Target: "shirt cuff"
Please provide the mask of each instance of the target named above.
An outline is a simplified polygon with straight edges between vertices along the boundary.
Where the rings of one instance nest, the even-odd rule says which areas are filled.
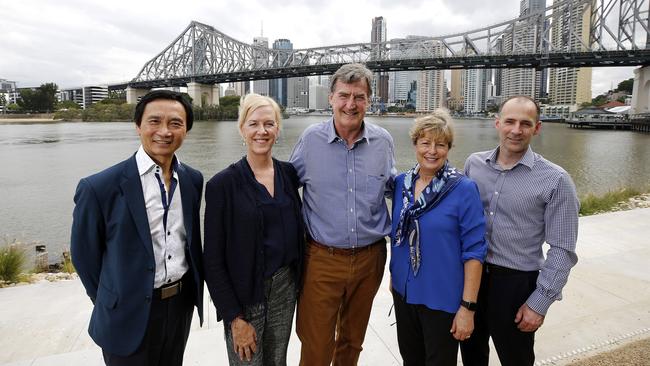
[[[541,315],[545,316],[548,310],[551,305],[555,300],[544,296],[538,287],[529,297],[526,302],[529,308]]]

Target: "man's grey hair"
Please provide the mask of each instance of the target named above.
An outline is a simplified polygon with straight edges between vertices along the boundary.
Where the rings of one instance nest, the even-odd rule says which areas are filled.
[[[373,76],[372,72],[363,64],[359,63],[350,63],[342,66],[334,73],[330,81],[330,93],[334,93],[336,82],[340,80],[342,83],[349,84],[365,79],[367,86],[367,96],[370,97],[372,93],[371,83]]]

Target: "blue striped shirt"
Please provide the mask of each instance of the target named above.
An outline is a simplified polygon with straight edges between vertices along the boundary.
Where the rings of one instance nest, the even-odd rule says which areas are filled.
[[[578,231],[578,220],[579,202],[574,185],[568,173],[563,169],[535,153],[529,147],[522,159],[510,169],[502,169],[497,162],[498,149],[472,154],[465,163],[465,174],[473,179],[478,185],[486,219],[486,238],[488,245],[487,263],[524,271],[540,271],[536,289],[530,296],[526,302],[530,308],[540,314],[545,315],[551,304],[562,297],[561,292],[568,279],[570,269],[578,262],[575,250]],[[542,246],[546,240],[550,247],[544,259]]]
[[[362,247],[373,243],[391,233],[390,219],[385,197],[390,194],[396,171],[394,164],[394,146],[392,138],[386,130],[365,121],[360,138],[349,149],[345,141],[336,134],[333,119],[310,126],[303,133],[296,144],[289,160],[295,166],[303,188],[303,214],[308,231],[314,240],[329,246],[344,248]]]

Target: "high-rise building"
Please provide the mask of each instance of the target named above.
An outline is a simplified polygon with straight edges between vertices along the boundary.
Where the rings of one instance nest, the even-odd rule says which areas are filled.
[[[265,68],[270,66],[268,64],[269,60],[268,53],[263,50],[268,48],[268,38],[261,36],[259,37],[254,37],[253,42],[253,46],[258,48],[253,48],[253,57],[254,63],[256,68]],[[262,95],[269,96],[269,80],[254,80],[253,83],[253,92]]]
[[[445,106],[446,94],[445,86],[444,71],[440,70],[434,70],[430,71],[419,71],[417,83],[417,91],[416,112],[429,112],[441,107]],[[441,42],[432,40],[428,46],[433,56],[445,56],[446,52],[446,48]]]
[[[387,38],[386,21],[382,16],[373,18],[372,22],[371,41],[373,50],[371,52],[371,60],[381,60],[383,57],[383,47],[382,43],[386,42]],[[372,98],[373,104],[380,104],[384,105],[388,102],[389,86],[389,77],[387,73],[383,72],[373,72],[372,91],[373,95]]]
[[[81,108],[85,109],[94,104],[104,99],[108,98],[108,86],[103,86],[94,85],[92,86],[86,86],[74,88],[61,89],[57,98],[61,101],[72,101],[78,104]]]
[[[486,110],[486,103],[490,92],[491,80],[491,69],[469,69],[464,71],[464,88],[463,92],[464,110],[467,113],[478,113]]]
[[[543,70],[539,71],[531,68],[510,68],[499,71],[500,75],[496,75],[500,86],[497,86],[498,91],[502,97],[509,97],[515,95],[526,95],[537,99],[546,96],[547,72]],[[540,17],[537,21],[535,25],[531,27],[527,22],[514,25],[514,29],[506,33],[502,39],[502,49],[506,52],[522,52],[519,50],[535,50],[542,51],[548,49],[548,44],[545,39],[549,24],[546,22],[544,17]],[[524,16],[546,8],[546,0],[520,0],[520,16]]]
[[[269,83],[269,95],[276,100],[276,102],[282,106],[287,106],[287,78],[281,78],[279,79],[271,79]],[[290,53],[293,49],[293,44],[287,39],[276,39],[273,44],[273,49],[286,51],[279,55],[274,62],[274,67],[279,67],[286,63]]]
[[[286,108],[309,108],[309,80],[307,76],[302,77],[287,78],[287,101]]]
[[[398,71],[398,72],[389,72],[389,102],[401,105],[406,104],[411,86],[412,82],[417,81],[419,73],[418,71]],[[405,38],[395,39],[391,39],[390,57],[393,59],[409,58],[418,56],[414,47],[410,47],[410,44],[421,37],[409,35]]]
[[[239,82],[236,82],[232,83],[236,95],[241,96],[247,95],[250,91],[250,81],[243,81]]]
[[[550,103],[556,105],[570,105],[573,112],[582,103],[591,101],[591,84],[592,72],[591,68],[552,68],[549,73],[549,95]],[[589,43],[590,5],[585,4],[581,6],[573,6],[563,11],[554,12],[552,16],[552,24],[551,35],[553,46],[563,50],[568,49],[579,52],[587,51],[584,45]],[[567,38],[565,34],[571,34]]]
[[[329,93],[329,89],[327,86],[315,84],[309,87],[309,108],[317,110],[324,110],[329,107],[328,98]]]
[[[450,96],[448,100],[448,108],[453,111],[459,111],[463,109],[464,103],[464,93],[465,87],[464,83],[465,79],[465,71],[460,69],[451,69],[450,92]]]
[[[16,85],[16,81],[10,81],[6,79],[0,79],[0,93],[4,99],[4,105],[7,105],[17,103],[17,101],[20,97]],[[4,111],[4,106],[0,104],[0,111]]]

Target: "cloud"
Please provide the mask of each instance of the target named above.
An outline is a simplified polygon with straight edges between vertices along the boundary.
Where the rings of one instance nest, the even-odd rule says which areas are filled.
[[[240,41],[251,43],[253,38],[260,35],[262,26],[270,44],[276,39],[289,38],[296,49],[365,42],[370,40],[372,17],[382,16],[386,19],[388,39],[403,38],[409,35],[440,36],[479,28],[518,17],[520,0],[397,0],[331,0],[326,2],[309,0],[254,0],[237,2],[188,0],[182,3],[171,0],[114,0],[110,1],[88,0],[69,0],[57,2],[44,0],[3,1],[0,25],[0,77],[18,82],[19,86],[37,86],[46,82],[54,82],[63,87],[126,81],[136,76],[144,64],[160,52],[178,37],[193,20],[208,24]],[[594,69],[593,80],[594,96],[632,75],[632,70],[614,72],[613,69]]]

